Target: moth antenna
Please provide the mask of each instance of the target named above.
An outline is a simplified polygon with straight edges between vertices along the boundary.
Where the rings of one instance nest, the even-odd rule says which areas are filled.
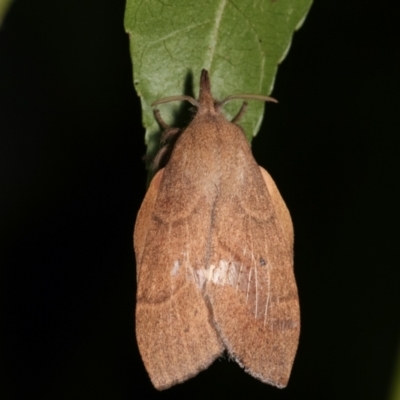
[[[178,95],[174,96],[171,96],[167,97],[157,100],[151,104],[152,107],[157,105],[160,104],[176,101],[187,101],[189,102],[196,107],[199,107],[199,102],[190,96],[184,95]]]
[[[268,96],[259,95],[251,94],[234,94],[236,95],[231,95],[227,97],[223,100],[219,102],[218,103],[219,108],[220,107],[227,103],[229,101],[235,99],[248,99],[264,101],[278,103],[278,102],[275,98]]]

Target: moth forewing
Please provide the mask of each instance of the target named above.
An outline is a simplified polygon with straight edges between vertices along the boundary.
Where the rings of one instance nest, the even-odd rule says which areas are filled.
[[[162,178],[163,172],[163,168],[154,176],[151,182],[148,190],[143,201],[140,209],[137,216],[134,231],[134,239],[133,241],[136,258],[137,278],[139,274],[139,270],[144,249],[146,241],[148,231],[153,213],[159,187]]]
[[[290,229],[291,223],[287,209],[282,207],[281,198],[273,190],[272,179],[267,183],[252,157],[247,157],[249,150],[244,138],[236,135],[239,139],[233,145],[227,144],[221,151],[221,157],[226,160],[226,153],[231,153],[232,147],[236,149],[235,156],[231,155],[232,161],[220,166],[222,170],[218,197],[215,202],[215,212],[211,240],[213,252],[210,258],[210,265],[214,271],[213,276],[228,273],[227,279],[210,279],[207,285],[206,294],[210,300],[214,320],[227,349],[249,373],[263,381],[283,388],[288,380],[297,347],[300,324],[297,291],[293,271],[292,237]],[[225,138],[233,140],[234,127],[226,127]],[[274,204],[280,205],[281,211],[279,215]],[[275,203],[268,189],[268,185],[274,194]]]

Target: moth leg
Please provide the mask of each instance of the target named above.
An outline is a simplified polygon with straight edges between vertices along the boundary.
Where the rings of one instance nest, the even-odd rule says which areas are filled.
[[[182,130],[181,129],[168,126],[162,118],[159,110],[155,109],[154,114],[155,118],[163,130],[160,140],[160,148],[158,152],[154,158],[152,164],[152,169],[156,171],[166,165],[168,161],[175,143],[180,134]]]
[[[154,171],[157,171],[165,166],[168,161],[171,154],[171,146],[165,145],[159,149],[152,162],[151,166]]]
[[[171,139],[181,131],[181,129],[168,126],[162,118],[160,113],[159,110],[155,109],[154,114],[155,118],[163,130],[160,141],[162,145],[163,144],[167,141]]]
[[[244,101],[238,113],[233,119],[231,122],[233,123],[237,123],[242,117],[246,111],[247,109],[248,103]]]

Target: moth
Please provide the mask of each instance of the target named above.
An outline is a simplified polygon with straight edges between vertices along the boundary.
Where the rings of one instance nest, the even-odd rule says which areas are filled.
[[[293,269],[293,228],[289,212],[271,176],[255,162],[243,130],[236,124],[246,108],[246,102],[231,123],[221,113],[221,106],[233,98],[272,100],[268,97],[248,95],[231,96],[219,102],[212,98],[208,71],[201,71],[199,100],[186,96],[177,96],[159,100],[155,104],[178,100],[189,100],[197,109],[194,118],[176,140],[167,164],[153,178],[138,214],[134,231],[134,245],[137,267],[136,335],[140,354],[153,384],[159,391],[187,380],[206,368],[225,351],[247,372],[261,381],[281,388],[287,385],[298,344],[300,328],[300,315],[297,289]],[[156,117],[164,128],[169,129],[156,111]]]

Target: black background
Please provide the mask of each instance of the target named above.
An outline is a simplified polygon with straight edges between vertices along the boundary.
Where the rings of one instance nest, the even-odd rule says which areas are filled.
[[[296,33],[288,57],[280,66],[273,94],[281,103],[268,106],[262,130],[253,143],[255,157],[273,175],[292,214],[296,234],[295,265],[302,310],[302,331],[298,353],[288,388],[281,390],[262,384],[242,371],[235,363],[222,359],[190,381],[161,393],[153,389],[141,362],[134,336],[135,266],[131,240],[135,218],[145,191],[146,174],[142,158],[145,151],[139,101],[134,91],[127,36],[123,27],[124,1],[86,0],[16,0],[0,30],[0,174],[1,312],[0,399],[187,399],[261,398],[274,399],[386,399],[390,390],[400,336],[399,243],[398,229],[400,56],[397,48],[399,33],[398,13],[385,2],[363,1],[316,1],[302,29]]]

